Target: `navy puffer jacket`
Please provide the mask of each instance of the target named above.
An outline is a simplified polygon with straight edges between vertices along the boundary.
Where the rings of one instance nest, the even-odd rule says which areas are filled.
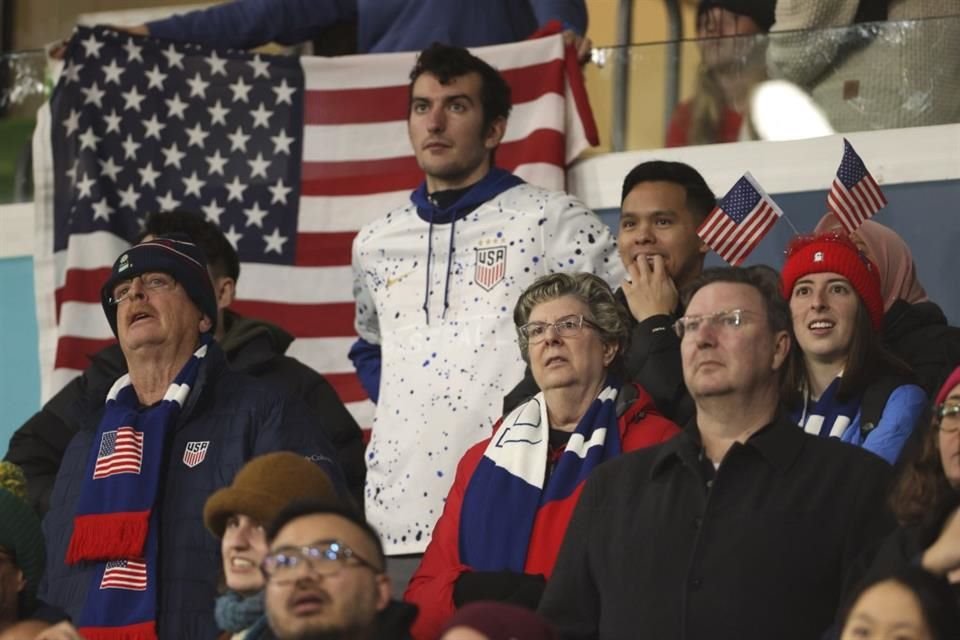
[[[156,506],[160,513],[158,599],[158,634],[160,639],[209,639],[218,635],[213,613],[218,581],[221,571],[219,541],[204,528],[202,517],[204,503],[211,493],[229,484],[245,462],[258,455],[285,449],[310,457],[323,466],[343,494],[343,480],[332,448],[301,402],[283,398],[254,378],[228,369],[221,348],[212,344],[201,366],[196,386],[190,394],[167,444],[165,469]],[[77,622],[92,579],[93,566],[85,563],[68,567],[64,560],[73,528],[73,519],[84,478],[86,464],[99,421],[99,417],[74,436],[67,449],[55,483],[43,529],[47,545],[47,570],[38,595],[45,603],[62,609]],[[205,459],[191,469],[183,461],[185,446],[192,441],[209,441]]]

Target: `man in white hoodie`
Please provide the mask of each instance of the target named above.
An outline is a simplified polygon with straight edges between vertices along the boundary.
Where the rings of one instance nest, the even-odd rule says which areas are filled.
[[[402,589],[427,545],[461,455],[471,445],[488,436],[500,412],[502,395],[524,372],[509,312],[519,294],[539,276],[556,271],[589,271],[617,286],[624,275],[611,233],[597,217],[567,193],[543,190],[493,165],[494,152],[503,138],[511,106],[509,86],[495,69],[462,48],[434,45],[421,53],[411,75],[408,133],[425,179],[407,205],[364,227],[353,242],[353,262],[356,326],[360,338],[349,354],[365,387],[377,404],[371,441],[367,451],[366,515],[382,536],[397,588]]]

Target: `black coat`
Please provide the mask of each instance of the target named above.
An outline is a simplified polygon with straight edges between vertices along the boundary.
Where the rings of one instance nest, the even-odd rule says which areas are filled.
[[[301,398],[315,414],[318,427],[337,452],[337,457],[351,495],[362,505],[365,474],[362,435],[359,427],[328,382],[318,373],[297,360],[283,354],[294,337],[274,325],[226,311],[224,315],[225,333],[221,345],[231,368],[254,377],[278,391],[282,396]],[[91,364],[84,373],[71,381],[12,435],[6,459],[22,467],[27,478],[30,501],[40,515],[47,512],[55,477],[68,444],[86,419],[100,411],[109,388],[126,370],[126,363],[118,345],[113,345],[91,356]]]
[[[677,640],[811,640],[830,627],[845,584],[853,578],[858,556],[892,529],[893,521],[883,507],[891,468],[879,457],[834,439],[816,438],[782,417],[728,451],[717,472],[704,456],[695,424],[666,444],[624,455],[597,468],[585,484],[539,610],[568,639],[602,638],[606,640],[649,638]]]
[[[933,398],[948,375],[960,362],[960,328],[948,325],[942,310],[933,302],[911,304],[900,298],[889,308],[883,318],[883,341],[885,346],[912,368],[920,385],[926,390],[929,396]]]
[[[683,378],[679,339],[672,327],[673,322],[684,312],[679,307],[673,315],[657,315],[638,322],[630,315],[631,326],[630,343],[624,358],[625,381],[639,384],[651,395],[657,408],[663,416],[680,425],[686,424],[694,415],[694,404],[686,389]],[[538,393],[539,389],[528,365],[524,378],[504,399],[504,415]],[[629,307],[621,288],[614,293],[617,300],[629,313]]]

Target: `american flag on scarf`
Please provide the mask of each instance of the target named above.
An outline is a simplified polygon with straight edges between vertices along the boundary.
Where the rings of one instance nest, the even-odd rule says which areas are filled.
[[[888,203],[880,188],[848,140],[844,138],[844,153],[827,198],[828,209],[833,212],[848,233],[854,232],[863,222],[871,217]]]
[[[145,562],[130,560],[118,560],[107,562],[105,570],[99,588],[104,589],[113,588],[140,591],[145,591],[147,587],[147,568]]]
[[[123,473],[130,473],[139,474],[141,470],[143,451],[143,433],[136,431],[131,427],[125,426],[112,431],[103,432],[93,474],[93,480],[104,478]]]
[[[372,409],[346,355],[355,338],[350,266],[352,238],[360,227],[403,202],[422,179],[406,135],[408,76],[415,53],[301,59],[214,50],[195,44],[177,44],[95,28],[78,28],[68,47],[64,72],[49,104],[40,111],[34,141],[35,182],[38,234],[35,264],[44,399],[87,366],[89,356],[114,340],[99,304],[99,289],[113,261],[138,233],[148,212],[173,209],[194,210],[217,222],[240,254],[242,267],[234,310],[280,325],[297,338],[287,352],[326,376],[362,426],[372,423]],[[564,188],[565,166],[597,138],[574,52],[558,36],[474,50],[500,70],[512,86],[514,107],[496,162],[531,182],[548,188]]]
[[[728,263],[734,266],[739,266],[773,227],[783,213],[780,208],[748,172],[739,179],[699,227],[697,232],[701,239]]]

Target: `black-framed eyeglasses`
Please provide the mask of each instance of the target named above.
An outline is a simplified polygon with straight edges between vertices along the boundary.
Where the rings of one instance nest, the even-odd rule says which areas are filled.
[[[740,309],[725,310],[710,314],[685,316],[674,322],[673,328],[678,337],[682,340],[687,333],[695,333],[703,326],[727,329],[737,329],[743,324],[743,315],[750,312]]]
[[[956,403],[944,403],[936,407],[936,415],[938,418],[938,429],[942,432],[951,434],[960,431],[960,404]]]
[[[342,569],[352,567],[365,567],[377,574],[383,573],[383,569],[355,552],[352,548],[336,540],[326,540],[302,547],[288,546],[267,554],[261,564],[261,570],[269,581],[276,584],[286,584],[294,581],[301,575],[303,566],[310,572],[323,576],[332,576],[338,574]]]
[[[582,315],[570,315],[561,318],[552,323],[542,322],[530,322],[519,327],[519,331],[529,344],[537,344],[546,339],[549,327],[553,327],[557,334],[562,337],[573,337],[580,334],[584,326],[598,329],[597,325]]]
[[[173,289],[177,283],[176,279],[172,276],[166,273],[160,272],[147,272],[120,282],[115,286],[108,299],[108,303],[115,306],[128,299],[131,293],[132,282],[136,279],[140,279],[142,285],[145,290],[157,292]]]

